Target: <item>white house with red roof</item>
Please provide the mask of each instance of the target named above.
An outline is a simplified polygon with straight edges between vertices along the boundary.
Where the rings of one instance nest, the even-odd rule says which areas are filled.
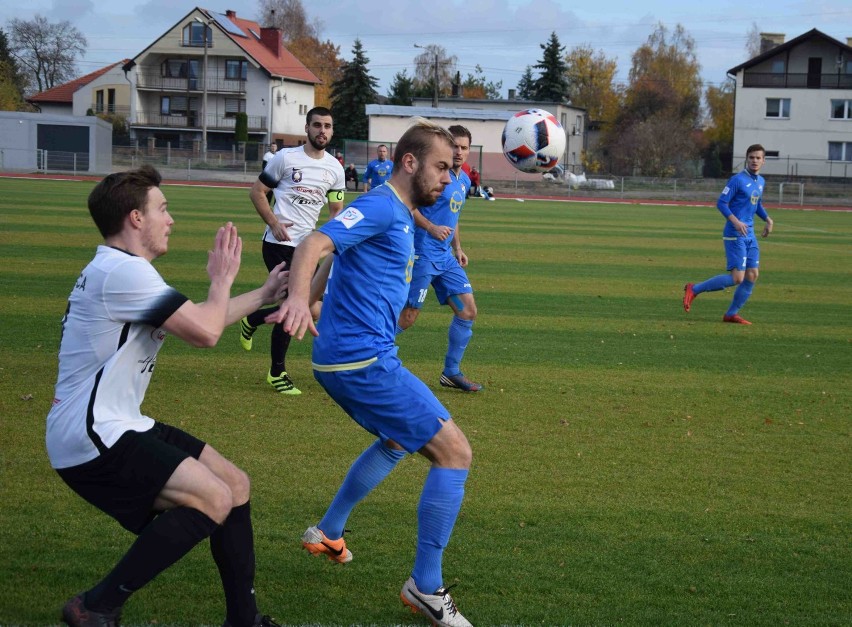
[[[219,13],[196,7],[124,66],[131,89],[129,125],[132,137],[143,143],[200,149],[205,133],[209,150],[230,150],[234,143],[236,113],[243,112],[247,115],[249,140],[261,143],[274,139],[285,145],[304,143],[305,113],[314,106],[314,86],[321,81],[283,46],[281,30],[262,27],[256,22],[238,17],[235,11]]]
[[[26,99],[37,107],[41,113],[65,115],[86,116],[90,109],[93,113],[117,113],[125,115],[129,114],[130,86],[121,67],[129,61],[125,59],[107,66],[81,77],[38,93]]]

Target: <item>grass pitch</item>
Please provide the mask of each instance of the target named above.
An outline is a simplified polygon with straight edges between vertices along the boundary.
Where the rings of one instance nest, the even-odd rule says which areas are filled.
[[[473,443],[474,462],[461,515],[445,557],[444,572],[462,611],[475,625],[836,625],[852,621],[852,531],[850,431],[851,214],[774,210],[775,233],[762,243],[762,274],[743,315],[755,323],[751,328],[720,323],[732,292],[700,295],[688,316],[681,308],[682,285],[724,272],[720,216],[714,208],[472,199],[462,216],[462,237],[480,314],[463,366],[468,376],[486,385],[484,393],[467,395],[438,387],[450,314],[431,298],[415,326],[399,338],[402,360],[434,389]],[[310,558],[298,545],[301,532],[319,519],[352,460],[371,440],[321,390],[310,373],[310,340],[292,344],[287,367],[304,394],[295,398],[276,395],[266,383],[268,329],[257,332],[254,352],[243,353],[234,327],[212,351],[195,350],[172,338],[164,346],[143,410],[204,438],[251,474],[258,563],[257,586],[261,609],[290,625],[376,625],[427,624],[406,612],[396,596],[413,563],[418,495],[428,464],[409,457],[354,513],[347,526],[354,561],[346,567]],[[75,496],[49,467],[43,444],[44,420],[52,398],[61,315],[74,280],[100,240],[84,206],[93,183],[0,179],[0,421],[0,624],[55,624],[63,601],[100,579],[132,541],[132,536]],[[239,291],[259,285],[265,274],[260,255],[261,226],[244,189],[167,186],[165,191],[176,223],[169,253],[155,263],[167,281],[197,301],[206,296],[205,253],[219,224],[232,219],[245,239]],[[125,610],[124,624],[220,625],[224,612],[218,577],[207,547],[201,546],[131,599]]]

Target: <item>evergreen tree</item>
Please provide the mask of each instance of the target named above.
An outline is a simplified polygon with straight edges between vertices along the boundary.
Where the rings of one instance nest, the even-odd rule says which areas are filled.
[[[408,106],[412,105],[413,92],[414,86],[413,79],[407,75],[407,72],[404,68],[403,71],[394,75],[393,82],[388,93],[388,103],[392,105]]]
[[[353,46],[353,60],[344,63],[341,77],[332,84],[331,98],[335,137],[339,140],[350,139],[367,139],[369,127],[365,108],[367,104],[378,102],[377,83],[377,79],[370,75],[368,69],[369,60],[364,53],[360,39],[356,39]]]
[[[0,28],[0,110],[14,111],[24,109],[24,102],[23,93],[26,86],[26,79],[21,73],[16,60],[11,54],[9,50],[7,37],[4,31]]]
[[[526,100],[533,100],[535,93],[535,81],[532,75],[532,71],[530,66],[527,66],[523,74],[516,87],[517,91],[517,97]]]
[[[560,43],[555,32],[552,32],[547,44],[540,44],[543,54],[542,58],[534,67],[542,72],[534,84],[534,100],[546,102],[567,102],[569,97],[569,88],[566,76],[567,69],[564,47]]]

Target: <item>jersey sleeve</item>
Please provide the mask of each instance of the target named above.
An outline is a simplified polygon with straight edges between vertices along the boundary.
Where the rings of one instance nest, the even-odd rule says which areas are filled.
[[[336,255],[375,235],[386,232],[389,228],[394,218],[393,203],[381,197],[372,197],[368,203],[366,199],[362,202],[356,201],[319,229],[333,241]]]
[[[733,214],[729,206],[730,201],[734,196],[737,190],[737,177],[735,176],[730,178],[728,182],[717,200],[717,208],[726,219]]]
[[[269,188],[274,189],[283,177],[284,170],[286,169],[286,159],[283,153],[276,153],[261,173],[258,178],[262,184]]]
[[[103,286],[103,296],[109,315],[115,320],[122,323],[136,323],[149,325],[158,328],[181,306],[189,299],[167,284],[151,264],[140,258],[131,258],[113,271]]]
[[[370,179],[372,171],[372,162],[370,162],[365,168],[364,173],[362,178],[362,182],[368,182]]]

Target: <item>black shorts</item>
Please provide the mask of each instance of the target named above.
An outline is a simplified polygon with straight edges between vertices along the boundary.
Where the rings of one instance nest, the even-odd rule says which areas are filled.
[[[160,512],[154,510],[154,501],[176,469],[188,456],[198,459],[205,445],[203,441],[175,427],[157,422],[153,428],[144,432],[128,431],[104,454],[84,464],[56,470],[60,476],[70,488],[88,502],[115,519],[126,529],[137,534]]]
[[[290,268],[295,249],[295,247],[288,245],[271,243],[264,240],[262,246],[262,252],[263,258],[268,270],[270,271],[284,260],[287,264],[285,269],[289,270]]]

